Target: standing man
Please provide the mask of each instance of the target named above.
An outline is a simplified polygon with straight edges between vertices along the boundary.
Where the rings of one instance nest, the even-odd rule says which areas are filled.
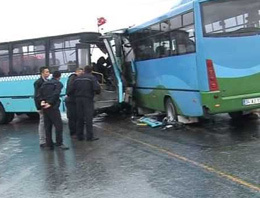
[[[42,109],[40,103],[41,102],[40,99],[39,91],[43,83],[48,80],[48,78],[50,74],[48,67],[43,66],[45,67],[40,67],[40,75],[41,75],[39,79],[34,82],[34,97],[35,105],[38,111],[39,115],[39,123],[38,127],[39,139],[40,146],[41,148],[45,147],[46,143],[46,138],[44,126],[43,110]]]
[[[77,76],[79,76],[83,74],[84,73],[82,68],[77,68],[75,72],[69,76],[67,83],[66,93],[67,97],[66,96],[65,102],[67,110],[68,126],[69,124],[70,136],[72,137],[76,137],[76,123],[77,119],[76,108],[76,103],[75,94],[73,90],[73,86],[72,86]]]
[[[93,125],[94,103],[94,97],[95,93],[99,94],[101,89],[96,78],[92,74],[92,67],[87,65],[84,69],[84,74],[76,78],[73,85],[73,88],[75,92],[76,103],[77,117],[77,131],[77,136],[78,140],[82,141],[84,138],[84,121],[86,124],[86,140],[88,141],[92,141],[100,139],[93,136]]]
[[[61,149],[65,150],[70,149],[64,145],[63,142],[63,129],[60,111],[59,109],[60,103],[60,94],[63,87],[62,83],[59,81],[61,76],[61,74],[58,70],[53,73],[53,77],[51,80],[44,82],[41,88],[40,89],[40,95],[42,110],[43,108],[44,121],[46,136],[46,147],[47,147],[51,150],[52,150],[54,145],[52,139],[52,125],[56,126],[55,127],[56,137],[56,146],[57,146]]]

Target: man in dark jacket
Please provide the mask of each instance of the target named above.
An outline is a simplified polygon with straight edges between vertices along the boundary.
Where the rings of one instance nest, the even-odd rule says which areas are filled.
[[[41,88],[40,89],[40,95],[42,110],[43,108],[44,121],[46,137],[46,147],[47,147],[52,150],[54,145],[52,139],[52,125],[56,126],[55,127],[56,137],[56,146],[64,150],[69,149],[69,148],[64,145],[63,142],[63,129],[60,111],[59,109],[60,103],[60,94],[63,87],[62,83],[59,81],[61,76],[61,74],[58,70],[53,73],[53,77],[51,80],[44,82]]]
[[[50,74],[48,67],[41,67],[40,70],[40,75],[41,75],[39,79],[34,82],[34,97],[35,105],[38,111],[39,115],[39,123],[38,127],[39,139],[40,147],[44,147],[46,144],[46,138],[44,126],[44,121],[42,107],[41,109],[40,102],[41,102],[39,96],[40,98],[39,92],[40,88],[45,81],[47,81]]]
[[[87,65],[84,69],[84,74],[76,78],[73,84],[73,88],[76,100],[77,118],[77,131],[76,129],[78,140],[83,140],[84,138],[84,120],[86,124],[86,140],[89,141],[93,141],[99,139],[93,137],[93,125],[94,103],[94,97],[95,93],[99,94],[101,89],[96,78],[92,74],[92,67]]]
[[[72,90],[73,86],[72,86],[77,76],[79,76],[83,74],[83,69],[81,68],[77,68],[75,72],[69,76],[67,83],[66,94],[65,105],[66,103],[67,114],[68,122],[70,133],[71,136],[74,137],[76,136],[76,123],[77,119],[76,110],[76,103],[74,91]]]

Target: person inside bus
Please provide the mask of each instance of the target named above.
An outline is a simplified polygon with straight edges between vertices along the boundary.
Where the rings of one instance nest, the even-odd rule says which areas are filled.
[[[183,31],[179,31],[177,34],[178,52],[180,54],[190,53],[195,51],[195,45],[194,41],[193,41],[189,38],[189,34],[188,33]]]
[[[95,65],[95,71],[99,73],[102,73],[105,79],[107,77],[106,72],[106,60],[102,55],[97,61],[97,63]]]
[[[63,142],[63,128],[61,116],[59,108],[60,104],[60,94],[63,87],[63,85],[60,81],[61,73],[60,71],[55,71],[53,74],[53,78],[50,80],[43,83],[40,89],[40,96],[41,106],[43,110],[44,122],[46,137],[46,147],[50,149],[51,150],[53,150],[54,146],[54,144],[52,140],[52,127],[54,124],[55,128],[56,137],[56,141],[55,145],[59,148],[63,150],[65,150],[70,149],[64,145]]]
[[[93,67],[93,71],[95,71],[102,74],[105,81],[106,87],[106,89],[111,91],[115,89],[115,87],[113,85],[113,74],[112,65],[111,61],[109,57],[105,58],[102,55],[97,61],[97,63],[92,63]],[[102,76],[98,75],[95,75],[95,76],[100,84],[102,81]]]
[[[140,60],[146,60],[154,57],[155,54],[154,51],[151,46],[145,43],[140,43],[142,44],[138,45],[137,52],[137,58]]]
[[[110,57],[107,57],[105,61],[106,61],[106,67],[108,78],[111,77],[113,70],[112,69],[112,65]]]
[[[69,128],[70,134],[71,137],[74,138],[76,137],[76,125],[77,117],[75,96],[73,91],[70,90],[72,90],[72,86],[76,78],[84,73],[83,68],[77,68],[74,73],[69,76],[67,83],[66,91],[66,95],[65,102],[67,110],[67,115]]]
[[[40,103],[40,89],[42,85],[45,81],[48,81],[48,78],[50,74],[48,67],[42,66],[44,67],[40,67],[40,78],[34,82],[34,98],[36,109],[38,110],[39,116],[39,123],[38,127],[39,139],[40,147],[45,147],[46,145],[46,138],[44,126],[44,122],[43,113]]]
[[[98,71],[97,64],[94,62],[92,62],[91,65],[93,69],[94,72],[98,72],[93,74],[95,75],[95,76],[99,83],[102,84],[104,82],[104,78],[103,74],[102,74],[99,72]]]
[[[160,58],[161,57],[165,57],[166,55],[166,48],[162,45],[163,46],[158,46],[156,49],[156,57]]]
[[[115,80],[114,76],[112,63],[110,57],[107,57],[105,61],[106,73],[105,79],[106,81],[106,89],[109,91],[115,91],[116,87]]]

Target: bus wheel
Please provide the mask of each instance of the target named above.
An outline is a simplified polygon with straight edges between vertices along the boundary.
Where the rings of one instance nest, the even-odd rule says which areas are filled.
[[[237,111],[239,112],[232,112],[228,113],[231,118],[235,120],[243,118],[243,112],[241,111]]]
[[[168,121],[177,121],[177,112],[175,107],[171,99],[169,98],[167,98],[165,104],[165,108],[166,114]]]
[[[39,119],[39,114],[37,113],[26,113],[26,114],[30,119],[35,120]]]
[[[6,122],[6,114],[5,110],[1,104],[0,105],[0,124],[5,124]]]
[[[14,119],[14,113],[6,113],[6,121],[5,122],[6,124],[10,122]]]

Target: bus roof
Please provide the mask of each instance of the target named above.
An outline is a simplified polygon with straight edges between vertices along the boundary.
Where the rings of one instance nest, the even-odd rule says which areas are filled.
[[[79,35],[85,36],[88,35],[89,39],[92,40],[97,40],[101,34],[102,33],[94,32],[80,32],[78,33],[74,33],[58,35],[42,37],[29,39],[18,40],[5,42],[1,42],[0,45],[13,44],[17,44],[27,42],[31,42],[37,40],[52,39],[56,39],[64,37],[68,37],[72,36],[71,37]]]
[[[161,21],[165,20],[171,17],[179,14],[189,10],[193,8],[193,2],[197,1],[199,0],[182,0],[180,3],[174,6],[166,13],[149,21],[144,23],[140,25],[135,26],[128,29],[128,33],[133,33],[148,26],[158,23]]]

